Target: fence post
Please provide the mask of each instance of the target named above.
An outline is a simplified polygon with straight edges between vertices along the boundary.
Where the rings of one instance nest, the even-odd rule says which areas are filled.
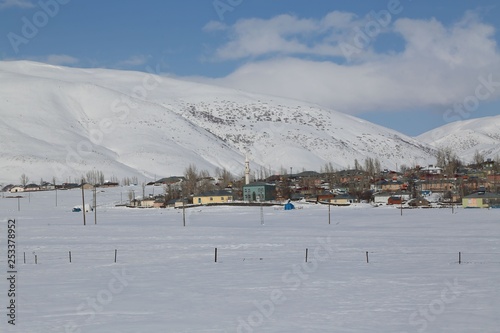
[[[459,252],[459,264],[461,264],[461,252]]]
[[[118,262],[117,261],[117,249],[115,249],[114,263]]]
[[[217,263],[217,248],[215,248],[215,263]]]
[[[72,258],[71,251],[69,251],[69,262],[72,263]]]
[[[307,264],[308,260],[308,248],[306,248],[305,257],[305,261]]]
[[[26,263],[26,254],[27,253],[23,252],[24,262],[25,265]]]
[[[369,253],[370,252],[366,251],[366,262],[369,263]]]
[[[37,255],[35,255],[35,264],[37,264]]]

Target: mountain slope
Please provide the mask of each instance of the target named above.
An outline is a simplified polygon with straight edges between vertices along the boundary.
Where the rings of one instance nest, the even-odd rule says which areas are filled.
[[[460,158],[466,162],[472,162],[475,152],[478,151],[485,155],[488,158],[493,158],[500,154],[500,114],[499,116],[487,117],[469,120],[453,122],[425,133],[417,137],[418,140],[431,145],[437,148],[444,147],[451,147]]]
[[[298,101],[254,94],[144,73],[98,69],[78,69],[22,61],[18,62],[0,62],[0,135],[1,139],[0,180],[15,182],[23,172],[35,180],[56,176],[59,182],[77,178],[91,169],[102,171],[108,176],[138,176],[142,179],[179,174],[190,164],[212,172],[216,167],[225,168],[236,174],[242,173],[245,154],[251,159],[253,171],[261,168],[275,170],[292,167],[296,170],[303,168],[317,170],[328,162],[341,169],[353,164],[356,158],[361,164],[366,157],[380,158],[383,167],[393,168],[397,164],[426,163],[432,159],[432,148],[402,134],[342,113]]]

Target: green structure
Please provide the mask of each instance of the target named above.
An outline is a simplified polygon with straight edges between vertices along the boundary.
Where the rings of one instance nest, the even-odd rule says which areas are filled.
[[[255,183],[251,183],[243,186],[243,201],[253,202],[258,201],[256,202],[263,201],[271,201],[276,199],[276,192],[275,185],[270,184],[266,183],[259,182]]]
[[[480,191],[480,192],[475,193],[467,196],[462,199],[462,206],[465,208],[500,208],[500,194],[496,193],[492,193]]]

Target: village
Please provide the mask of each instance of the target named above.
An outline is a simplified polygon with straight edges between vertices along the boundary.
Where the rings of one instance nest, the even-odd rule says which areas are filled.
[[[500,164],[498,160],[478,156],[475,162],[464,166],[455,159],[441,160],[440,166],[433,165],[409,167],[401,166],[398,171],[385,169],[379,171],[380,163],[370,158],[364,161],[364,166],[355,161],[355,168],[337,171],[327,164],[320,172],[313,171],[289,172],[283,168],[280,175],[268,175],[264,172],[251,172],[248,160],[246,161],[244,176],[235,177],[226,170],[218,170],[216,176],[212,176],[206,171],[198,171],[194,164],[186,168],[184,175],[163,178],[146,183],[139,184],[137,178],[124,178],[121,183],[113,176],[112,181],[106,180],[102,172],[92,171],[81,177],[81,182],[56,184],[55,177],[51,183],[41,180],[39,184],[29,183],[26,174],[21,176],[22,185],[10,184],[2,187],[3,196],[7,193],[21,194],[37,191],[60,191],[80,188],[84,190],[93,190],[121,186],[127,187],[126,198],[122,198],[120,205],[135,208],[146,208],[187,207],[201,205],[250,205],[254,204],[283,205],[291,201],[301,201],[342,206],[346,206],[357,203],[368,203],[374,206],[383,205],[392,205],[410,207],[440,207],[454,205],[461,205],[465,208],[500,208]],[[146,193],[146,188],[152,188],[152,192]]]

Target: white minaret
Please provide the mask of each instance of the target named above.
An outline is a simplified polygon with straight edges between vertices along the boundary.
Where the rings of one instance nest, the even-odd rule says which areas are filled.
[[[247,186],[250,182],[250,168],[249,163],[248,156],[246,156],[245,163],[245,183]]]

